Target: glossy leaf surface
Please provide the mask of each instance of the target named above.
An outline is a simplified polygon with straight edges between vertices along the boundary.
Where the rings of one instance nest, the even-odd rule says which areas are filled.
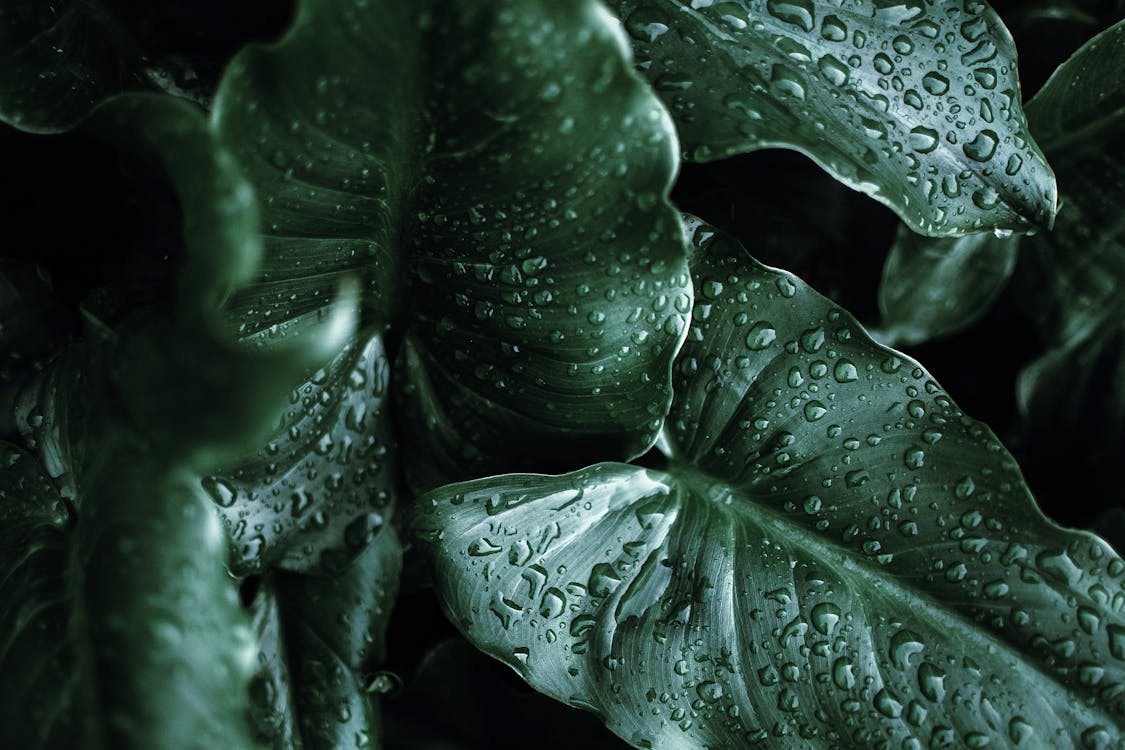
[[[1118,283],[1125,275],[1125,257],[1118,216],[1124,190],[1120,181],[1121,150],[1114,147],[1125,134],[1125,89],[1116,73],[1125,60],[1125,37],[1120,23],[1089,42],[1063,65],[1026,107],[1032,128],[1058,173],[1062,198],[1058,221],[1054,229],[1031,238],[1004,240],[966,238],[957,242],[921,238],[901,231],[886,265],[880,297],[888,328],[916,328],[915,341],[947,333],[973,321],[989,307],[996,294],[969,293],[978,286],[965,283],[973,277],[1001,283],[998,273],[981,277],[979,269],[1003,269],[1018,247],[1023,249],[1024,265],[1032,269],[1039,287],[1049,289],[1036,315],[1053,343],[1087,332],[1115,297]],[[932,316],[906,300],[923,293],[937,295],[942,287],[949,316]],[[952,267],[975,270],[957,277],[949,273]]]
[[[789,274],[759,265],[732,241],[697,224],[693,265],[697,294],[692,328],[675,368],[676,399],[665,432],[673,462],[666,471],[606,463],[561,476],[508,475],[443,487],[422,500],[414,528],[436,559],[439,592],[452,619],[474,643],[516,670],[538,690],[600,714],[613,731],[639,748],[875,746],[1118,747],[1125,718],[1125,621],[1119,609],[1125,563],[1098,537],[1059,528],[1040,515],[1013,460],[986,427],[963,414],[922,367],[872,341],[851,317]]]
[[[377,336],[354,342],[294,391],[289,400],[289,408],[272,436],[251,456],[229,458],[220,469],[205,477],[202,483],[217,505],[233,542],[233,571],[240,575],[273,567],[303,571],[330,571],[346,565],[388,521],[393,508],[395,447],[387,404],[389,369],[381,339]]]
[[[244,166],[262,199],[266,254],[262,277],[234,306],[246,334],[315,316],[345,273],[361,276],[365,323],[403,330],[417,426],[416,445],[444,472],[461,477],[500,467],[526,467],[544,459],[573,468],[597,454],[631,457],[651,445],[669,404],[669,363],[683,335],[691,298],[678,217],[665,200],[676,163],[674,130],[659,102],[636,76],[613,19],[593,0],[410,3],[307,0],[290,34],[275,46],[252,48],[234,62],[216,98],[214,126]]]
[[[1117,459],[1124,446],[1121,422],[1125,401],[1120,375],[1125,357],[1120,322],[1124,314],[1120,291],[1125,280],[1125,227],[1119,218],[1125,197],[1121,143],[1125,135],[1125,86],[1117,73],[1125,64],[1125,25],[1119,23],[1087,43],[1059,69],[1027,106],[1031,127],[1058,171],[1062,206],[1054,230],[1018,240],[1022,289],[1029,301],[1028,324],[1036,328],[1047,352],[1021,374],[1018,395],[1028,428],[1027,457],[1037,479],[1069,493],[1076,473],[1091,487],[1117,488]],[[885,305],[887,328],[915,328],[915,341],[939,334],[949,319],[931,317],[924,306],[905,305],[906,298],[929,288],[949,304],[951,317],[964,324],[985,310],[988,298],[965,295],[967,274],[954,284],[939,274],[957,258],[947,252],[953,246],[946,240],[901,239],[890,258],[882,292],[884,302],[901,295],[903,303]],[[1016,241],[987,238],[973,249],[968,238],[957,242],[977,255],[964,263],[984,268],[1003,261],[1002,253]]]
[[[1052,223],[1056,191],[1051,171],[1027,130],[1016,73],[1014,43],[998,17],[985,2],[901,0],[733,0],[615,0],[611,3],[630,32],[640,68],[663,96],[675,120],[688,157],[705,161],[765,147],[789,147],[807,154],[842,181],[893,208],[915,231],[932,236],[947,236],[994,228],[1022,230]]]
[[[252,748],[245,721],[252,652],[251,634],[225,568],[225,542],[211,505],[188,473],[155,464],[117,442],[118,456],[94,474],[82,505],[81,522],[64,503],[32,455],[6,443],[0,450],[0,566],[4,573],[0,594],[0,664],[10,677],[0,687],[0,744],[15,748]]]

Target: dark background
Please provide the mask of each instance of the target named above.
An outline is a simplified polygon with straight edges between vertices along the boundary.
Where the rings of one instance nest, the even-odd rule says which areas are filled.
[[[36,137],[0,125],[0,214],[4,226],[0,263],[0,384],[16,370],[35,367],[78,329],[80,303],[91,290],[112,283],[136,294],[153,286],[179,254],[179,213],[173,193],[156,175],[80,133]],[[899,222],[889,209],[836,183],[804,156],[775,149],[708,164],[685,164],[672,197],[677,206],[733,233],[759,260],[794,272],[872,327],[880,323],[876,297],[882,266]],[[523,744],[535,748],[624,747],[590,715],[564,707],[534,693],[506,669],[466,645],[441,614],[415,559],[408,553],[406,578],[389,637],[390,669],[399,687],[383,701],[388,745],[397,750],[481,749]],[[924,363],[965,411],[989,424],[1018,458],[1044,511],[1063,524],[1092,528],[1108,509],[1123,505],[1116,465],[1089,465],[1081,424],[1098,418],[1096,407],[1080,417],[1072,435],[1057,435],[1050,445],[1034,444],[1023,436],[1015,398],[1015,379],[1022,368],[1042,353],[1042,346],[1026,322],[1021,300],[1034,293],[1017,267],[1016,278],[987,315],[966,331],[904,351]],[[144,54],[169,60],[174,68],[195,71],[191,84],[205,95],[229,58],[247,41],[275,39],[290,22],[292,2],[204,0],[156,3],[149,0],[113,0]],[[1036,2],[1005,0],[992,3],[1016,38],[1025,100],[1041,86],[1052,70],[1086,39],[1125,15],[1123,0]]]

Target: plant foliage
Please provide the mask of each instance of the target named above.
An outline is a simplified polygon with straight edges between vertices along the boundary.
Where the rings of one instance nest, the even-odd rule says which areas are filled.
[[[1120,451],[1125,398],[1121,221],[1122,8],[1093,0],[1044,0],[1007,11],[976,0],[306,0],[238,6],[121,0],[9,1],[0,12],[0,152],[37,154],[10,182],[37,198],[32,168],[64,163],[119,187],[55,191],[49,220],[21,218],[15,190],[5,218],[40,226],[39,240],[0,252],[0,748],[319,748],[628,745],[644,748],[1125,747],[1125,563],[1114,550],[1120,513],[1104,513],[1095,533],[1064,528],[1035,503],[1038,445],[1079,442],[1093,412],[1096,438],[1081,470],[1097,478]],[[1017,313],[1043,349],[1018,380],[1024,430],[997,434],[958,407],[976,392],[944,388],[912,357],[876,342],[848,310],[749,254],[769,237],[738,237],[676,208],[695,175],[771,147],[808,155],[812,179],[866,193],[903,221],[882,277],[880,341],[910,345],[980,327],[1025,284],[1040,295]],[[1014,39],[1033,39],[1052,18],[1061,40],[1037,62],[1063,63],[1024,108]],[[119,201],[112,241],[77,230],[80,246],[50,251],[51,227]],[[761,197],[792,182],[747,167],[747,189]],[[978,367],[967,355],[939,364],[947,385]]]

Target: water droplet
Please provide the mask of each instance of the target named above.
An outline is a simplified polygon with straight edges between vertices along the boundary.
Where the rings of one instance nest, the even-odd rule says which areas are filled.
[[[814,606],[810,614],[810,618],[814,628],[823,635],[831,636],[841,618],[841,611],[839,607],[833,603],[829,602],[824,602]]]
[[[847,359],[841,359],[836,362],[833,372],[833,375],[836,381],[841,384],[858,381],[858,371],[855,365]]]
[[[746,340],[746,346],[752,350],[762,350],[768,347],[776,338],[777,332],[768,321],[759,321],[754,323],[747,335]]]

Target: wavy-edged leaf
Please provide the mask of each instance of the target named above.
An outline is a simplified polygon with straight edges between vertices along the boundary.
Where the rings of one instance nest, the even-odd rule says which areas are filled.
[[[432,424],[440,428],[417,435],[419,450],[455,476],[542,462],[574,467],[600,453],[626,458],[651,446],[670,401],[667,370],[684,331],[691,295],[678,218],[665,199],[676,165],[675,132],[658,100],[635,75],[625,45],[611,17],[594,0],[402,3],[385,0],[305,0],[291,32],[275,46],[251,48],[233,63],[216,98],[214,126],[241,161],[262,198],[266,253],[262,277],[235,305],[246,332],[299,320],[320,310],[342,274],[360,274],[367,321],[376,327],[399,326],[407,339],[406,377],[418,385],[412,426]]]
[[[354,326],[354,314],[346,296],[313,331],[265,350],[240,344],[225,329],[220,306],[233,290],[254,274],[260,251],[257,214],[252,190],[229,155],[217,144],[199,110],[189,102],[154,94],[132,94],[112,99],[98,108],[82,126],[160,165],[181,201],[186,259],[178,275],[178,294],[154,310],[124,311],[118,320],[92,320],[95,334],[60,357],[53,367],[25,388],[15,406],[17,422],[26,438],[37,446],[53,478],[81,467],[66,458],[74,450],[85,451],[90,439],[77,440],[68,431],[101,418],[90,415],[107,406],[75,391],[79,380],[87,394],[100,392],[127,411],[134,426],[156,450],[203,466],[268,436],[274,416],[280,412],[288,392],[304,372],[325,361],[343,345]],[[72,479],[64,494],[77,496]]]
[[[901,0],[733,0],[613,0],[632,38],[639,65],[669,105],[688,157],[705,161],[765,147],[793,148],[807,154],[844,183],[893,208],[915,231],[932,236],[952,236],[993,228],[1020,230],[1050,225],[1055,212],[1056,187],[1051,170],[1027,130],[1017,78],[1015,48],[1000,19],[985,2]]]
[[[267,342],[237,342],[226,328],[221,305],[235,288],[254,275],[260,244],[254,195],[196,107],[171,97],[129,95],[100,106],[84,125],[154,160],[174,187],[181,204],[186,259],[178,275],[178,294],[153,308],[125,312],[120,319],[90,319],[94,335],[67,350],[22,396],[15,411],[28,443],[36,449],[76,518],[75,539],[56,542],[65,564],[58,575],[86,582],[77,605],[93,607],[94,615],[78,614],[95,629],[77,653],[74,677],[90,685],[78,737],[63,732],[51,747],[250,747],[247,696],[254,649],[248,626],[240,637],[228,620],[237,616],[237,600],[227,568],[222,529],[200,473],[246,453],[272,433],[292,385],[339,350],[351,335],[354,319],[347,298],[300,330],[261,336]],[[18,635],[23,619],[16,607],[41,607],[34,597],[52,596],[51,591],[14,591],[3,621]],[[328,368],[335,379],[353,377],[355,350],[348,349]],[[284,422],[292,437],[293,466],[301,459],[300,427],[321,427],[314,412],[307,425]],[[370,358],[381,375],[369,388],[378,397],[387,384],[377,340]],[[13,537],[14,564],[29,539]],[[273,557],[296,550],[296,542],[276,531],[287,543]],[[126,645],[138,638],[148,639],[128,659]],[[331,527],[342,545],[354,529]],[[370,537],[365,528],[351,555],[359,554]],[[241,660],[238,673],[224,662],[233,651]],[[27,652],[30,659],[52,658],[48,649]],[[341,398],[319,402],[324,412],[339,406]],[[362,479],[362,466],[353,465],[347,481]],[[381,576],[397,577],[398,564],[388,564]],[[94,693],[112,711],[100,716]],[[302,465],[306,478],[316,475],[316,466]],[[393,557],[397,544],[377,560]],[[199,556],[190,566],[182,555]]]
[[[83,502],[81,522],[62,500],[32,455],[7,443],[0,446],[0,665],[8,677],[0,685],[0,745],[13,748],[155,748],[252,748],[245,717],[253,651],[251,633],[225,569],[225,543],[213,509],[188,472],[153,462],[138,450],[123,450],[95,474]]]
[[[1005,288],[1015,268],[1018,255],[1019,239],[1014,237],[999,238],[987,233],[940,239],[924,238],[902,226],[884,266],[879,292],[879,304],[886,329],[882,332],[887,343],[916,344],[961,330],[981,317]]]
[[[921,366],[872,341],[853,318],[789,274],[759,265],[735,242],[697,224],[693,265],[697,292],[692,329],[675,366],[676,399],[665,430],[672,461],[665,471],[605,463],[563,476],[508,475],[443,487],[420,502],[414,527],[436,560],[438,591],[452,619],[476,645],[508,664],[547,695],[598,712],[614,732],[638,747],[985,747],[1120,747],[1125,713],[1125,619],[1119,609],[1125,563],[1094,535],[1058,528],[1039,513],[1013,460],[985,426],[965,416]]]
[[[327,577],[278,572],[268,578],[254,605],[255,628],[259,637],[258,671],[252,687],[252,717],[257,735],[271,747],[280,749],[333,750],[378,746],[380,710],[376,701],[376,670],[385,658],[385,639],[391,604],[396,596],[401,565],[401,548],[393,528],[387,525],[351,564]]]

